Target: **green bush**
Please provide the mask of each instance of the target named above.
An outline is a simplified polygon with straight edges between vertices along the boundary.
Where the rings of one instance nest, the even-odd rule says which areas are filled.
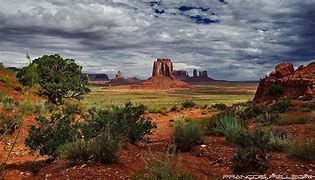
[[[271,105],[271,111],[274,112],[278,112],[282,113],[287,112],[292,105],[290,101],[284,100],[280,100],[282,101],[279,101]]]
[[[78,126],[75,122],[75,117],[72,115],[64,115],[61,113],[55,113],[49,119],[42,117],[36,118],[40,126],[32,126],[29,130],[29,134],[25,141],[25,143],[30,149],[34,151],[38,149],[41,155],[47,155],[53,159],[60,155],[59,149],[64,145],[68,143],[73,142],[80,138],[81,135]]]
[[[289,147],[292,141],[292,139],[290,135],[289,135],[285,132],[279,129],[274,129],[276,130],[271,131],[269,135],[270,139],[268,146],[268,147],[270,150],[279,151],[286,151]]]
[[[276,119],[275,124],[278,125],[282,126],[285,125],[299,124],[303,124],[307,123],[308,120],[306,116],[298,116],[290,114],[280,114],[278,118]]]
[[[278,85],[274,85],[274,84],[270,86],[269,86],[266,92],[266,96],[268,96],[268,97],[277,99],[278,98],[282,95],[283,95],[284,91],[282,86]]]
[[[144,139],[146,135],[150,133],[152,129],[156,127],[155,124],[144,117],[145,107],[142,105],[134,106],[128,102],[124,107],[113,107],[108,109],[98,110],[94,108],[85,113],[78,119],[78,115],[76,110],[72,108],[69,110],[67,106],[60,107],[59,111],[52,114],[50,118],[41,117],[37,118],[40,126],[32,126],[29,131],[29,134],[25,141],[25,143],[32,151],[39,150],[41,155],[47,155],[53,159],[59,156],[62,150],[71,161],[86,161],[88,154],[92,155],[91,160],[102,162],[107,162],[112,161],[109,156],[116,152],[116,142],[126,140],[134,143]],[[107,149],[103,146],[108,146],[108,152],[101,152],[102,149]],[[77,159],[75,156],[71,156],[70,153],[77,154]],[[105,129],[108,134],[104,134]],[[74,147],[73,151],[70,150]]]
[[[227,105],[223,103],[218,103],[213,105],[210,107],[216,109],[221,110],[225,110],[227,107]]]
[[[197,105],[194,101],[190,100],[187,100],[183,102],[182,101],[181,106],[184,108],[192,108],[197,106]]]
[[[185,172],[181,170],[181,163],[180,159],[175,159],[175,150],[168,147],[167,151],[165,153],[163,157],[156,155],[152,157],[145,158],[145,168],[137,172],[133,175],[131,177],[132,180],[158,180],[156,179],[165,180],[193,180],[197,179],[192,175]],[[177,160],[178,161],[175,165],[173,161]]]
[[[115,138],[110,134],[108,130],[104,131],[98,136],[89,140],[81,139],[77,140],[77,141],[66,144],[62,149],[62,155],[63,155],[72,162],[76,163],[80,163],[85,162],[89,160],[91,160],[95,162],[106,163],[110,163],[116,161],[118,158],[118,154],[120,146],[120,140]]]
[[[241,133],[244,129],[242,122],[238,119],[234,113],[230,111],[226,111],[225,113],[219,114],[214,117],[214,121],[212,125],[212,128],[214,131],[224,135],[230,143],[233,143],[234,140],[237,135]]]
[[[97,136],[102,130],[109,127],[112,134],[116,137],[123,137],[130,142],[135,143],[146,139],[147,135],[151,133],[152,129],[156,128],[156,125],[151,120],[144,116],[146,108],[143,104],[138,106],[127,103],[122,107],[113,107],[110,109],[96,110],[94,109],[92,113],[94,115],[87,119],[88,124],[84,126],[83,130],[86,137],[93,138]]]
[[[305,142],[303,143],[293,144],[290,146],[289,153],[290,157],[292,157],[292,158],[308,162],[315,160],[315,143],[313,142]]]
[[[267,158],[267,154],[268,146],[270,140],[269,138],[269,134],[261,130],[257,129],[253,132],[249,133],[243,133],[239,134],[235,140],[236,152],[233,158],[232,163],[233,169],[235,173],[264,173],[267,169],[269,167],[269,163]]]
[[[187,119],[183,118],[179,119],[178,118],[175,122],[175,127],[173,133],[174,142],[179,150],[184,151],[188,151],[196,145],[198,145],[202,143],[202,138],[204,134],[202,127],[198,124],[196,124],[191,121],[187,121]]]

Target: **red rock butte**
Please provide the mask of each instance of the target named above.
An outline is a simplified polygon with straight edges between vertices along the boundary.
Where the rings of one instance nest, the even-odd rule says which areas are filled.
[[[293,65],[290,63],[282,63],[276,66],[274,71],[272,71],[269,75],[262,79],[261,79],[259,84],[253,101],[257,103],[268,101],[268,97],[266,95],[268,88],[272,85],[278,85],[282,87],[284,91],[283,95],[281,97],[291,98],[296,97],[308,95],[313,95],[315,92],[315,62],[313,62],[307,66],[301,65],[295,70]]]
[[[191,88],[193,87],[189,84],[179,80],[174,76],[173,71],[173,64],[171,60],[172,59],[163,59],[159,58],[154,62],[153,67],[152,75],[149,79],[142,82],[135,86],[134,85],[135,88],[148,89],[153,89],[151,90],[158,89],[156,90],[172,89]]]

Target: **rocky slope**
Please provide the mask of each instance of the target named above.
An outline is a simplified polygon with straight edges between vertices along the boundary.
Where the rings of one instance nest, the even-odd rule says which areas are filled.
[[[18,81],[17,80],[14,74],[7,70],[3,67],[0,67],[0,92],[1,94],[9,96],[16,100],[21,100],[23,97],[22,88]]]

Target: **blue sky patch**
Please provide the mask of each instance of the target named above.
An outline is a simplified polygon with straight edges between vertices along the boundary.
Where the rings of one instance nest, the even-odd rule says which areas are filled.
[[[180,6],[178,9],[181,11],[187,11],[196,9],[200,10],[204,12],[208,11],[210,8],[199,7],[187,6]]]
[[[219,23],[220,21],[216,19],[215,20],[209,19],[209,18],[198,15],[196,16],[190,16],[191,19],[196,20],[194,21],[198,24],[206,24]]]

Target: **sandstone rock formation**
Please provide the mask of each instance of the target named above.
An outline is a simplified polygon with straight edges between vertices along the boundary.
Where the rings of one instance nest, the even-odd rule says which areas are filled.
[[[197,71],[195,68],[193,71],[193,76],[191,77],[188,75],[187,71],[182,70],[174,71],[173,72],[174,76],[178,79],[189,83],[192,82],[211,82],[215,81],[215,80],[209,77],[207,71]]]
[[[156,59],[158,60],[154,62],[152,76],[157,76],[162,75],[167,77],[174,78],[173,71],[173,65],[170,59]]]
[[[257,103],[264,102],[270,99],[266,95],[268,88],[272,85],[277,85],[282,87],[284,91],[283,95],[281,97],[289,98],[302,96],[307,95],[313,95],[315,92],[315,62],[314,62],[306,66],[300,66],[295,71],[292,64],[288,63],[284,63],[280,64],[275,67],[275,71],[271,72],[269,75],[262,79],[261,79],[259,84],[253,101]]]
[[[114,85],[125,85],[129,84],[129,83],[123,76],[120,70],[118,70],[116,76],[115,74],[115,78],[110,80],[109,84]]]
[[[123,77],[121,72],[122,71],[118,70],[116,76],[115,75],[116,79],[123,79],[125,77]]]
[[[153,89],[157,89],[161,90],[164,89],[189,88],[193,87],[191,85],[179,80],[174,76],[173,71],[173,65],[171,60],[169,59],[156,59],[158,60],[154,62],[152,75],[148,80],[141,82],[136,86],[134,86],[134,88]]]

